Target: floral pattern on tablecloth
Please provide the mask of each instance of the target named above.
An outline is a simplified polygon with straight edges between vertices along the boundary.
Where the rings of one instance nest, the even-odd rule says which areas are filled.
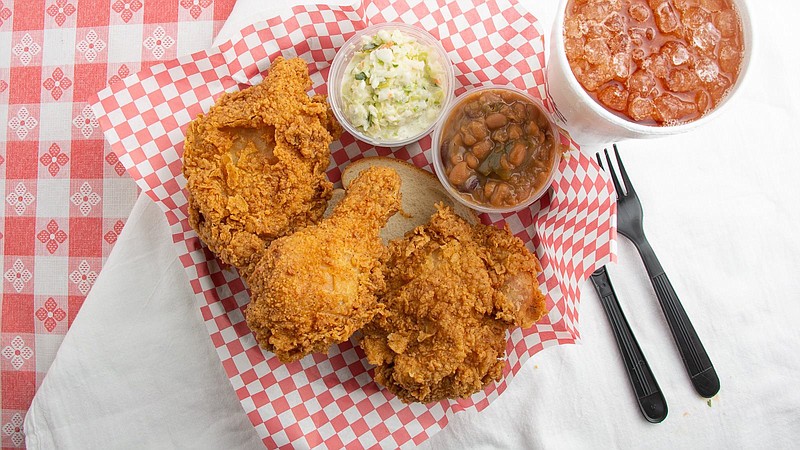
[[[132,73],[169,58],[207,48],[229,14],[236,0],[162,1],[126,0],[44,0],[40,2],[0,0],[0,202],[0,273],[2,288],[0,295],[0,384],[1,388],[0,442],[5,449],[24,446],[23,420],[35,392],[48,369],[65,334],[77,314],[118,237],[138,195],[138,189],[105,141],[87,99],[105,86],[116,83]]]

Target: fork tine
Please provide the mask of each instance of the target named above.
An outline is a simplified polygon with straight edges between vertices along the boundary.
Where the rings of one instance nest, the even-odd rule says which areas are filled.
[[[597,162],[601,169],[605,170],[603,166],[603,164],[601,156],[599,152],[597,152],[596,155]]]
[[[620,199],[625,196],[610,158],[608,150],[604,149],[605,156],[608,166],[608,171],[610,174],[617,194],[617,198]]]
[[[632,184],[624,166],[621,160],[616,144],[614,144],[613,147],[615,155],[621,175],[623,183],[625,184],[626,192],[629,194],[634,195],[636,194]]]

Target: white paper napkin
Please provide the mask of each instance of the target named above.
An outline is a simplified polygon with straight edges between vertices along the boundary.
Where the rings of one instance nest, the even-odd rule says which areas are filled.
[[[24,424],[29,448],[100,448],[110,444],[122,447],[154,448],[171,446],[221,448],[259,447],[260,442],[234,394],[207,334],[183,268],[171,245],[171,234],[163,214],[146,196],[139,197],[117,244],[62,344],[56,358],[36,396]]]

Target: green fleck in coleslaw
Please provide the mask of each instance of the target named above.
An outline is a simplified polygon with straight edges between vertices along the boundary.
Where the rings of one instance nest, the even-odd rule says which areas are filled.
[[[342,85],[343,114],[354,127],[373,139],[389,141],[403,140],[422,132],[436,120],[446,98],[444,88],[446,73],[434,49],[420,43],[413,37],[398,30],[381,30],[372,36],[365,36],[346,69]]]

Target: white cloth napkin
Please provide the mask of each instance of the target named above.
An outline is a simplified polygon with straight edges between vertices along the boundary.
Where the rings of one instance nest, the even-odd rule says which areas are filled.
[[[547,348],[526,364],[504,394],[481,413],[458,413],[446,428],[421,446],[425,448],[591,448],[595,447],[708,448],[795,447],[800,440],[800,392],[795,388],[800,371],[800,276],[800,214],[799,139],[792,131],[800,119],[800,98],[792,80],[800,70],[800,61],[778,44],[793,41],[789,32],[800,20],[800,6],[789,0],[774,1],[776,14],[756,10],[757,50],[749,82],[720,119],[690,134],[651,141],[625,142],[619,147],[645,208],[645,229],[716,367],[723,388],[709,403],[694,393],[634,246],[620,238],[619,264],[609,269],[623,307],[669,404],[669,417],[658,426],[645,422],[638,410],[610,328],[590,283],[584,283],[580,314],[582,345]],[[182,268],[175,255],[167,223],[157,207],[144,197],[138,200],[125,229],[66,338],[29,411],[24,427],[29,448],[258,448],[262,446],[240,406],[210,342]],[[223,31],[229,33],[248,23],[275,13],[256,0],[239,1]],[[557,0],[523,2],[547,26],[553,18]]]
[[[27,445],[32,448],[163,447],[231,447],[258,446],[260,442],[234,394],[205,329],[185,272],[171,244],[172,238],[164,214],[143,194],[137,201],[117,244],[66,337],[28,413],[25,424]]]

